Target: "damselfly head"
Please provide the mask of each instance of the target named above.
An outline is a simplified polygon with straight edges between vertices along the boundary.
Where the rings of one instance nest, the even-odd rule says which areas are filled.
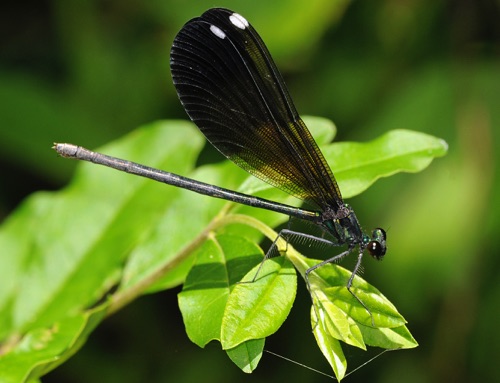
[[[368,244],[366,248],[372,257],[378,260],[382,260],[385,254],[387,249],[386,242],[386,232],[381,228],[376,228],[372,233],[372,240]]]

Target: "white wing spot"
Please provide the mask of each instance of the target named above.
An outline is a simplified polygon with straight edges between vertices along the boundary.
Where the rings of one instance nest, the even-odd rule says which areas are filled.
[[[216,36],[221,39],[224,39],[226,36],[226,34],[219,28],[214,25],[211,25],[210,27],[210,31]]]
[[[229,18],[229,19],[232,24],[238,28],[243,30],[249,26],[249,24],[247,20],[244,17],[237,13],[233,13]]]

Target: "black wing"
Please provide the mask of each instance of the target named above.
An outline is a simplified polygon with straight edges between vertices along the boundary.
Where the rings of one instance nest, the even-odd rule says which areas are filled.
[[[190,117],[213,145],[225,156],[250,173],[266,182],[314,205],[323,210],[330,206],[335,211],[343,204],[339,188],[329,167],[312,136],[295,109],[284,82],[265,45],[255,30],[242,16],[227,9],[214,8],[185,24],[176,37],[172,46],[170,63],[174,83],[181,102]]]

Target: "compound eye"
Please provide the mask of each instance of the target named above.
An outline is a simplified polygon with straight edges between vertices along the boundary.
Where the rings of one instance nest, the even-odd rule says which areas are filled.
[[[367,249],[371,256],[372,255],[375,259],[379,260],[382,260],[386,252],[386,247],[377,241],[370,241],[367,246]]]
[[[373,238],[381,242],[385,242],[387,236],[385,230],[381,228],[377,228],[373,230],[372,237]]]

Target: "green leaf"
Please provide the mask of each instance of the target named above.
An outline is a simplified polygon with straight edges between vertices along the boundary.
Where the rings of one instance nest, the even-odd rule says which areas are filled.
[[[390,176],[399,172],[419,172],[426,168],[434,158],[445,155],[447,151],[447,145],[445,141],[429,135],[407,130],[393,130],[372,141],[365,143],[342,142],[330,145],[321,149],[330,165],[344,197],[349,198],[361,193],[370,187],[378,178]]]
[[[221,341],[223,349],[230,349],[250,339],[264,338],[276,332],[289,314],[295,297],[297,284],[295,271],[291,263],[283,256],[265,261],[260,269],[260,264],[250,271],[243,280],[247,282],[236,285],[230,295],[227,303],[221,330]],[[252,281],[257,274],[257,280]]]
[[[182,222],[186,215],[181,211],[175,209],[180,190],[90,164],[81,164],[78,168],[76,178],[66,189],[55,193],[37,193],[25,201],[0,227],[0,245],[2,252],[0,259],[0,336],[13,353],[21,339],[19,334],[29,334],[40,329],[48,329],[67,320],[68,315],[86,315],[84,310],[105,298],[109,290],[120,281],[125,282],[111,297],[111,307],[120,307],[143,292],[151,283],[151,277],[166,267],[172,268],[173,258],[178,268],[182,266],[178,254],[187,242],[200,233],[225,202],[219,201],[200,205],[200,216],[181,227],[173,225],[166,229],[164,225],[164,217]],[[190,122],[159,122],[136,131],[101,151],[135,160],[161,168],[167,168],[186,175],[193,166],[203,141]],[[44,347],[56,359],[63,361],[66,354],[62,347],[58,356],[47,342],[25,353],[26,365],[45,365]],[[123,267],[135,254],[143,256],[126,280],[123,276]],[[66,336],[67,344],[73,344],[80,336],[83,343],[87,336],[75,327],[75,333],[59,333],[59,337]],[[165,230],[153,245],[149,241],[158,224]],[[176,150],[183,152],[183,161],[178,161]],[[165,246],[165,238],[169,238],[169,246]],[[140,272],[141,278],[132,278]],[[35,379],[37,368],[31,375]],[[11,361],[8,353],[3,356]],[[54,155],[54,161],[62,160]],[[187,140],[186,135],[195,135]]]
[[[374,325],[377,327],[398,327],[406,323],[403,317],[397,311],[394,305],[374,287],[367,283],[358,276],[356,276],[351,290],[363,303],[369,307],[370,313],[361,304],[346,288],[347,282],[343,285],[338,285],[330,287],[324,289],[324,294],[335,304],[346,312],[359,323],[369,326]],[[339,266],[340,271],[344,274],[344,277],[352,272]],[[343,278],[336,280],[336,284],[343,280],[348,280]]]
[[[56,193],[37,193],[29,199],[4,223],[0,232],[0,245],[5,256],[0,257],[0,317],[11,318],[0,331],[0,334],[48,325],[65,316],[67,312],[74,312],[95,303],[115,284],[120,280],[123,264],[135,246],[145,240],[153,227],[158,223],[178,192],[176,188],[167,188],[150,181],[89,164],[81,164],[73,183],[64,190]],[[193,139],[188,144],[178,130],[182,123],[157,123],[135,132],[111,146],[101,149],[107,153],[123,156],[160,167],[173,162],[178,165],[171,166],[183,174],[193,165],[202,141]],[[173,161],[172,154],[173,148],[185,150],[185,161]],[[169,247],[166,253],[164,245],[156,257],[171,257],[171,251],[179,249]],[[186,124],[182,129],[188,132],[192,125]],[[191,227],[200,225],[193,221]]]
[[[211,236],[195,253],[196,260],[187,277],[182,291],[178,296],[180,308],[188,336],[198,346],[203,347],[212,340],[221,340],[221,328],[227,302],[233,285],[242,279],[246,271],[262,260],[263,256],[262,250],[255,244],[243,238],[230,235]]]
[[[331,332],[327,329],[323,320],[317,320],[316,311],[313,306],[311,309],[311,321],[313,329],[313,333],[320,349],[330,365],[331,365],[335,375],[339,381],[342,380],[345,375],[347,368],[347,362],[339,341],[335,337],[331,335]]]
[[[448,147],[445,141],[427,134],[406,130],[393,130],[371,141],[362,143],[352,142],[328,143],[331,136],[336,130],[335,125],[330,125],[322,119],[314,119],[310,118],[305,119],[314,137],[321,137],[325,144],[321,146],[321,150],[330,166],[344,198],[350,198],[362,193],[380,178],[387,177],[400,172],[408,172],[413,173],[422,171],[431,163],[434,158],[444,156]],[[244,184],[249,188],[242,190],[246,192],[254,192],[259,190],[274,189],[279,197],[283,194],[261,180],[251,179]]]
[[[4,343],[0,361],[1,381],[7,383],[17,383],[34,379],[45,374],[61,364],[79,350],[91,333],[104,317],[108,304],[106,303],[83,313],[68,316],[48,326],[34,328],[23,334],[10,339],[9,343]]]
[[[283,257],[267,261],[260,270],[263,257],[262,250],[253,243],[243,238],[225,234],[210,237],[196,252],[196,260],[186,279],[183,290],[179,295],[179,304],[188,336],[193,342],[202,347],[212,340],[220,340],[232,360],[246,372],[252,372],[261,356],[264,338],[275,332],[281,325],[288,315],[295,297],[296,285],[296,275],[290,263]],[[247,282],[238,283],[242,279]]]
[[[346,287],[352,272],[336,264],[326,264],[309,274],[309,279],[311,291],[313,297],[317,295],[322,304],[325,299],[332,303],[359,323],[369,326],[373,324],[377,327],[398,327],[406,323],[405,319],[399,313],[393,304],[373,286],[357,275],[355,277],[351,289],[354,294],[370,309],[371,316],[356,298],[348,291]],[[304,277],[305,270],[321,262],[321,260],[307,259],[302,256],[291,251],[287,251],[287,255]]]
[[[391,328],[373,328],[368,326],[358,325],[363,335],[363,339],[368,346],[379,347],[387,349],[404,349],[417,347],[418,344],[409,331],[406,326],[402,326]]]
[[[318,311],[321,324],[328,333],[334,338],[351,345],[359,348],[366,349],[361,332],[357,324],[351,316],[346,312],[332,302],[326,299],[326,296],[319,297],[320,292],[317,292],[315,298],[313,308]],[[312,319],[313,326],[318,325],[313,321],[316,319],[316,315]]]
[[[389,349],[412,348],[418,345],[406,327],[406,322],[391,302],[374,287],[357,275],[354,278],[351,290],[360,299],[370,312],[347,290],[347,284],[352,272],[335,264],[327,264],[309,273],[310,292],[313,298],[313,305],[311,309],[311,324],[320,349],[332,368],[336,377],[340,380],[344,377],[347,367],[347,363],[339,341],[365,350],[367,345]],[[305,279],[305,271],[321,261],[306,258],[299,254],[289,245],[286,255]]]
[[[230,358],[240,369],[246,373],[250,373],[255,370],[262,356],[263,351],[265,343],[265,339],[255,339],[244,342],[237,346],[233,348],[225,351]]]

